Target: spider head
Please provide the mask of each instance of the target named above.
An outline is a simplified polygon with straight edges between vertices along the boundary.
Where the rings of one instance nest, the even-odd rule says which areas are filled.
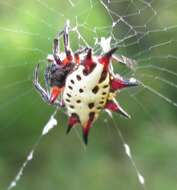
[[[64,86],[65,86],[65,82],[68,75],[73,69],[74,68],[74,64],[72,63],[68,63],[70,64],[64,65],[65,64],[60,65],[53,63],[52,63],[47,67],[45,75],[46,81],[48,85],[51,89],[50,96],[50,101],[53,103],[57,98],[61,92]]]

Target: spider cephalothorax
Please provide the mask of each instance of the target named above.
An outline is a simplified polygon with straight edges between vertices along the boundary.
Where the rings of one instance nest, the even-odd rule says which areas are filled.
[[[70,64],[64,65],[65,66],[61,65],[52,64],[47,67],[47,71],[46,73],[48,76],[47,81],[50,86],[57,86],[61,88],[62,87],[65,85],[66,78],[69,73],[73,68],[74,65],[71,62]]]
[[[83,138],[85,143],[87,143],[88,134],[91,126],[98,116],[101,110],[106,109],[111,110],[109,111],[117,112],[128,118],[130,117],[119,105],[115,98],[117,90],[127,87],[135,86],[139,83],[133,78],[127,80],[123,79],[120,75],[114,74],[110,66],[111,64],[111,60],[113,59],[126,65],[130,65],[131,61],[130,59],[123,56],[112,56],[117,49],[118,48],[114,48],[104,54],[99,56],[95,55],[92,55],[92,49],[87,47],[78,51],[74,53],[70,50],[68,36],[68,26],[66,25],[64,30],[58,34],[57,38],[54,41],[53,54],[48,56],[48,60],[50,63],[46,69],[45,76],[47,89],[50,88],[50,91],[46,90],[39,84],[38,79],[38,75],[39,65],[36,67],[35,72],[34,84],[36,88],[44,100],[50,104],[56,105],[62,107],[66,107],[68,115],[69,116],[67,134],[73,126],[77,124],[81,124],[83,131]],[[65,52],[59,53],[59,38],[63,35],[64,42]]]

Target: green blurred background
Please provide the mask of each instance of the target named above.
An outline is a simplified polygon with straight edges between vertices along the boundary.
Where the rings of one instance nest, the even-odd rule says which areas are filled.
[[[112,46],[119,45],[119,53],[134,58],[139,62],[134,72],[115,64],[115,70],[128,77],[134,76],[145,84],[155,89],[158,93],[142,86],[122,91],[119,96],[119,102],[132,116],[132,120],[127,120],[115,114],[113,116],[126,141],[130,145],[134,159],[140,171],[145,178],[147,190],[177,190],[177,111],[175,102],[177,102],[177,64],[176,60],[177,36],[176,24],[177,20],[177,7],[174,1],[144,1],[120,0],[105,2],[88,0],[73,0],[73,6],[69,1],[53,0],[34,0],[30,1],[14,0],[0,0],[0,83],[1,87],[0,100],[0,189],[6,189],[35,143],[39,137],[44,126],[55,109],[43,102],[32,86],[33,71],[36,64],[41,63],[41,81],[43,70],[47,63],[44,58],[52,51],[52,41],[57,32],[63,28],[65,22],[68,18],[73,26],[77,25],[82,37],[99,52],[99,47],[95,43],[95,38],[112,35]],[[33,161],[29,163],[18,185],[14,188],[19,190],[36,189],[50,190],[57,189],[76,190],[80,189],[111,190],[115,189],[126,190],[138,190],[142,188],[137,179],[135,170],[126,155],[120,138],[106,113],[102,113],[92,129],[89,138],[89,144],[85,150],[80,139],[80,130],[73,130],[70,135],[65,136],[67,117],[60,110],[57,114],[58,126],[42,139],[34,155]],[[72,32],[71,37],[72,48],[76,49],[85,43],[78,38],[78,34]],[[119,15],[125,15],[124,22],[117,22],[116,26],[112,28],[113,21],[118,21]],[[139,32],[137,36],[125,39],[131,35],[134,30]],[[106,10],[102,3],[109,7]],[[134,29],[130,31],[130,25]],[[165,100],[164,96],[170,98]],[[107,123],[104,122],[107,117]]]

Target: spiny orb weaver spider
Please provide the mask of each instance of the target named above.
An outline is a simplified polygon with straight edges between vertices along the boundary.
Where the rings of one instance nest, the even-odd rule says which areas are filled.
[[[93,123],[97,118],[101,110],[106,109],[113,112],[117,112],[128,118],[130,118],[129,114],[124,111],[115,99],[117,91],[125,87],[138,86],[138,82],[135,78],[124,79],[118,74],[114,74],[111,65],[112,60],[122,63],[129,66],[134,62],[130,59],[123,56],[116,56],[112,54],[118,49],[114,48],[102,55],[92,55],[92,48],[86,47],[73,53],[69,44],[69,25],[66,24],[63,31],[59,32],[53,42],[53,54],[48,56],[48,62],[50,62],[45,71],[45,79],[47,90],[44,89],[40,84],[38,80],[39,68],[39,63],[36,67],[34,73],[34,80],[33,82],[35,87],[40,94],[43,100],[49,104],[61,107],[66,107],[69,118],[68,123],[67,134],[73,126],[79,123],[81,124],[83,133],[83,139],[86,145],[87,143],[89,130]],[[59,52],[59,43],[61,36],[63,36],[65,52]]]

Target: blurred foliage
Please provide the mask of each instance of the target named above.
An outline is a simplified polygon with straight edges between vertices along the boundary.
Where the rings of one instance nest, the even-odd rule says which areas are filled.
[[[41,131],[54,109],[43,102],[32,86],[32,78],[34,67],[39,62],[41,66],[41,77],[46,64],[45,58],[52,50],[52,41],[57,32],[62,29],[67,19],[74,23],[77,14],[77,23],[81,24],[86,21],[88,29],[80,27],[80,31],[90,44],[94,44],[94,36],[93,32],[94,27],[111,26],[112,22],[107,12],[99,2],[92,8],[89,1],[78,0],[73,8],[68,1],[55,0],[49,1],[34,0],[30,1],[14,0],[0,1],[0,83],[1,87],[0,102],[0,189],[5,189],[13,178],[41,133]],[[77,133],[81,130],[73,130],[70,135],[65,136],[67,117],[61,112],[57,113],[58,126],[45,136],[38,147],[33,160],[28,166],[21,180],[15,189],[21,190],[32,189],[70,189],[75,190],[82,189],[111,190],[115,189],[128,190],[137,190],[142,188],[138,182],[135,171],[125,154],[121,140],[110,120],[105,124],[104,119],[109,117],[103,112],[92,128],[89,138],[89,144],[85,152]],[[147,189],[154,190],[177,190],[177,169],[176,165],[177,155],[177,147],[176,108],[170,104],[143,87],[122,91],[119,96],[119,101],[132,117],[130,121],[113,114],[117,124],[131,148],[136,163],[146,180]],[[175,101],[177,96],[176,89],[171,86],[151,77],[144,77],[148,75],[159,75],[159,71],[155,70],[140,69],[130,74],[128,70],[120,66],[121,73],[129,76],[134,74],[137,78]],[[175,28],[171,31],[150,34],[134,46],[122,48],[120,52],[131,58],[140,51],[164,41],[176,38],[177,33]],[[172,6],[163,8],[163,3],[156,1],[154,5],[155,10],[163,10],[146,26],[149,30],[156,28],[165,28],[165,24],[171,26],[177,21],[177,8]],[[160,46],[144,53],[138,60],[154,56],[176,54],[176,41],[166,46]],[[142,62],[143,65],[153,64],[170,69],[176,72],[176,59],[153,59]],[[144,17],[132,17],[127,21],[139,26],[153,14],[151,10],[143,13]],[[124,11],[127,6],[126,4],[113,3],[111,9],[120,13]],[[71,42],[73,49],[78,49],[78,35],[71,34]],[[115,37],[119,39],[126,30],[123,26],[114,30]],[[176,82],[176,77],[161,71],[160,77]],[[108,30],[101,30],[99,36],[108,35]],[[119,65],[115,70],[119,71]],[[169,1],[170,6],[173,1]],[[136,8],[132,7],[132,12]]]

